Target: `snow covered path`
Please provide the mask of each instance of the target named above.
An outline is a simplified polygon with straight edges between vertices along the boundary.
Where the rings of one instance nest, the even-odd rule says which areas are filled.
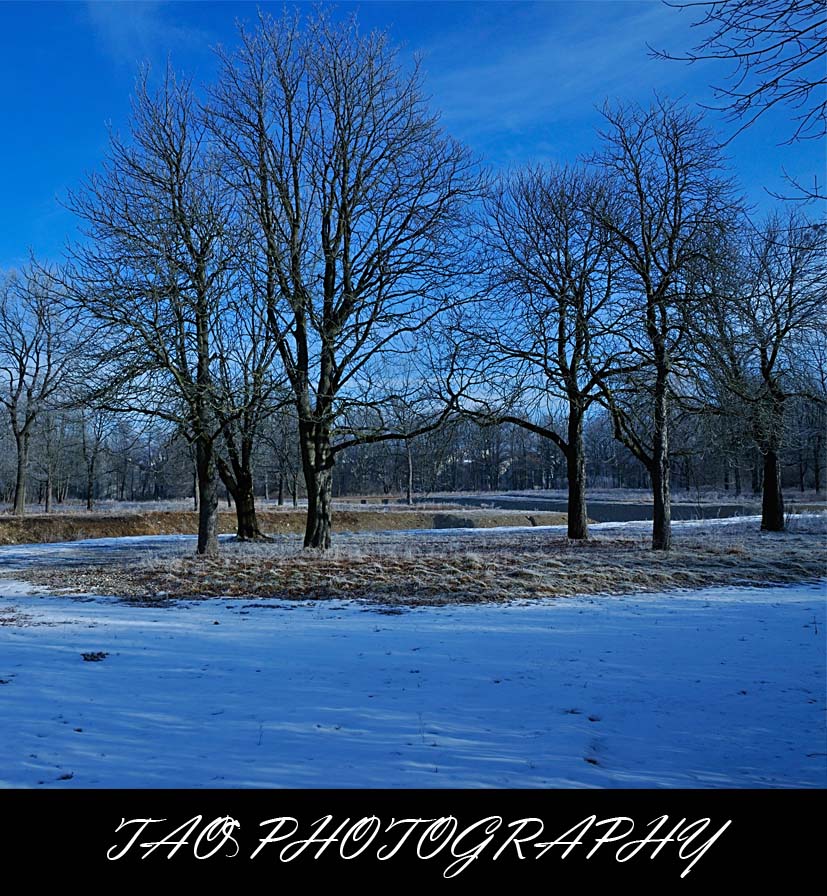
[[[111,600],[26,596],[26,585],[0,582],[0,786],[31,787],[825,787],[825,586],[806,585],[760,589],[708,589],[701,592],[388,611],[356,603],[293,604],[213,600],[146,609]],[[108,654],[100,661],[84,661],[81,654]]]

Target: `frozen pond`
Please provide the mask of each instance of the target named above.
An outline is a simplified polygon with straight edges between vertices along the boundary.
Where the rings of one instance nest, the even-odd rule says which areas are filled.
[[[502,495],[458,496],[429,498],[428,503],[444,503],[475,507],[492,507],[498,509],[557,512],[566,513],[567,501],[543,497]],[[747,516],[760,513],[760,503],[751,502],[747,504],[705,503],[673,503],[671,507],[672,519],[677,521],[684,520],[712,519]],[[652,520],[653,508],[651,503],[596,501],[587,502],[588,517],[598,522],[620,522]]]

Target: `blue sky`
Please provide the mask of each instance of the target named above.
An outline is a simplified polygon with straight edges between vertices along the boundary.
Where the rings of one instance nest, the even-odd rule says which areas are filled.
[[[683,52],[698,42],[691,15],[668,7],[657,0],[550,0],[546,2],[364,2],[338,2],[337,14],[357,13],[362,28],[386,29],[408,63],[415,53],[422,55],[426,89],[446,128],[496,169],[531,161],[570,161],[594,148],[604,99],[648,103],[654,92],[692,104],[714,102],[710,84],[723,82],[730,67],[713,62],[693,65],[650,59],[647,45]],[[234,44],[236,19],[254,20],[258,5],[278,15],[283,4],[235,2],[195,2],[0,2],[0,95],[3,125],[0,155],[0,269],[24,264],[30,248],[41,258],[57,260],[67,239],[76,238],[75,220],[59,203],[105,156],[109,126],[124,131],[129,123],[129,99],[139,64],[145,61],[160,69],[169,55],[175,67],[204,83],[216,72],[212,46]],[[774,205],[766,190],[784,191],[783,169],[808,183],[824,181],[825,147],[816,141],[779,145],[790,133],[790,110],[778,110],[732,140],[726,151],[746,196],[762,213]],[[721,114],[708,113],[708,123],[724,140],[736,130]]]

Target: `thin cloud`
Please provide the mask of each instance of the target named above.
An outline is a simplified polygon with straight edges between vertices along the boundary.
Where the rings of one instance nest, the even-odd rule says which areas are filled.
[[[633,99],[650,94],[652,87],[683,93],[686,88],[686,66],[666,66],[648,57],[646,43],[658,43],[688,27],[686,22],[668,14],[672,11],[657,3],[633,3],[597,4],[579,3],[518,7],[496,51],[491,53],[488,39],[488,55],[482,63],[475,42],[478,32],[475,28],[425,49],[425,68],[428,73],[427,86],[448,125],[460,128],[468,136],[483,136],[488,132],[517,131],[537,124],[539,119],[554,121],[589,112],[606,98]]]
[[[144,61],[164,58],[169,51],[179,46],[190,47],[206,43],[206,35],[199,29],[178,24],[168,15],[169,5],[153,0],[143,0],[139,2],[108,2],[104,0],[89,0],[86,5],[88,19],[97,36],[101,49],[114,60],[131,68]]]

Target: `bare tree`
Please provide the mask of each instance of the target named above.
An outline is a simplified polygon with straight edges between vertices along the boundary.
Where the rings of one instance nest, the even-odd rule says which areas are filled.
[[[277,505],[283,507],[285,488],[289,491],[294,508],[298,503],[298,484],[301,477],[301,460],[298,442],[298,428],[292,406],[280,406],[273,414],[268,415],[260,432],[259,442],[270,452],[271,457],[267,464],[272,462],[277,478]]]
[[[109,446],[113,457],[112,474],[114,478],[116,498],[121,501],[126,500],[128,482],[135,469],[136,450],[143,433],[143,429],[150,420],[132,415],[118,414],[111,429],[109,439]]]
[[[568,485],[568,538],[587,538],[586,469],[582,425],[590,407],[599,395],[598,382],[609,377],[618,363],[609,341],[614,313],[612,251],[598,206],[606,201],[605,181],[582,168],[537,167],[521,170],[500,180],[487,200],[483,239],[487,248],[486,267],[490,275],[486,294],[459,326],[469,352],[481,366],[483,392],[465,403],[469,413],[479,421],[516,424],[552,441],[566,458]],[[556,416],[560,408],[564,419],[559,429],[543,422]],[[506,384],[504,401],[491,401],[498,384]]]
[[[668,435],[673,374],[684,353],[686,328],[693,300],[689,278],[692,263],[704,252],[709,236],[730,220],[735,206],[729,181],[722,174],[722,161],[713,139],[701,126],[700,118],[660,99],[648,109],[633,107],[604,110],[607,126],[601,135],[603,147],[596,160],[611,183],[612,199],[605,206],[604,221],[622,265],[616,276],[626,309],[615,335],[636,372],[625,380],[601,377],[603,401],[612,416],[616,436],[648,470],[653,490],[653,549],[668,550],[671,542],[670,479]]]
[[[693,24],[704,36],[691,52],[679,56],[663,51],[655,52],[656,57],[694,62],[701,60],[728,60],[734,62],[730,86],[720,85],[713,88],[731,118],[742,122],[737,133],[747,128],[770,109],[778,105],[785,105],[795,110],[793,131],[788,142],[804,139],[822,139],[827,131],[827,100],[824,89],[827,84],[827,69],[824,62],[827,51],[827,6],[823,0],[764,0],[760,4],[750,0],[667,0],[666,5],[698,13],[701,17]]]
[[[8,275],[0,286],[0,402],[8,414],[16,449],[16,473],[13,512],[22,516],[25,511],[27,475],[32,432],[41,413],[55,403],[67,385],[77,346],[72,334],[72,320],[60,308],[50,287],[48,278],[39,275],[35,268],[16,274]]]
[[[47,407],[39,419],[33,441],[33,464],[42,487],[44,510],[47,514],[52,512],[56,489],[59,492],[63,469],[65,467],[68,441],[67,434],[68,429],[66,412]]]
[[[762,530],[783,531],[786,525],[782,487],[781,453],[785,443],[790,406],[794,397],[823,401],[817,386],[814,390],[802,343],[821,322],[827,297],[825,259],[827,236],[823,225],[814,224],[793,210],[782,216],[774,213],[760,230],[751,230],[747,221],[744,228],[749,235],[741,241],[738,261],[729,260],[729,270],[722,277],[713,266],[702,313],[696,317],[695,335],[700,346],[705,377],[703,394],[708,405],[720,413],[744,417],[763,458]]]
[[[264,420],[286,401],[285,384],[278,378],[277,347],[267,322],[265,305],[245,294],[243,302],[225,311],[216,323],[216,393],[221,400],[215,402],[214,410],[222,435],[216,456],[218,472],[235,504],[237,519],[237,540],[265,540],[256,518],[253,466],[256,442],[260,435]],[[245,277],[243,289],[255,292],[256,277]]]
[[[479,181],[467,151],[443,134],[423,99],[418,71],[403,74],[383,34],[360,35],[354,23],[335,25],[323,15],[306,22],[303,31],[296,17],[274,21],[263,15],[256,33],[241,32],[241,47],[234,55],[222,55],[223,71],[209,108],[215,136],[223,145],[232,182],[256,226],[261,286],[296,410],[308,506],[304,546],[323,549],[330,545],[332,477],[337,453],[361,441],[396,438],[399,434],[389,430],[340,432],[340,420],[349,407],[381,407],[393,378],[389,371],[395,355],[413,350],[415,334],[459,296],[465,253],[464,205],[477,191]]]
[[[111,429],[115,423],[114,415],[110,412],[96,410],[91,408],[82,408],[79,421],[80,441],[82,454],[85,466],[86,478],[86,509],[90,512],[94,509],[96,480],[99,462],[106,449],[106,443]]]
[[[823,475],[826,460],[825,451],[827,444],[827,319],[823,312],[815,318],[808,327],[799,332],[795,341],[797,362],[800,369],[799,382],[807,403],[804,424],[810,428],[810,436],[807,442],[812,453],[814,488],[816,493],[820,493],[824,484]]]
[[[112,134],[108,159],[102,173],[91,176],[84,190],[70,196],[70,206],[87,224],[87,241],[73,249],[72,271],[65,281],[75,302],[98,324],[98,335],[107,347],[100,359],[107,376],[108,406],[157,415],[184,428],[195,449],[200,494],[198,552],[204,554],[217,552],[217,496],[215,482],[215,442],[222,428],[216,419],[215,328],[232,294],[239,247],[231,200],[209,149],[191,86],[167,71],[159,90],[151,89],[147,72],[140,78],[135,93],[130,143]]]

